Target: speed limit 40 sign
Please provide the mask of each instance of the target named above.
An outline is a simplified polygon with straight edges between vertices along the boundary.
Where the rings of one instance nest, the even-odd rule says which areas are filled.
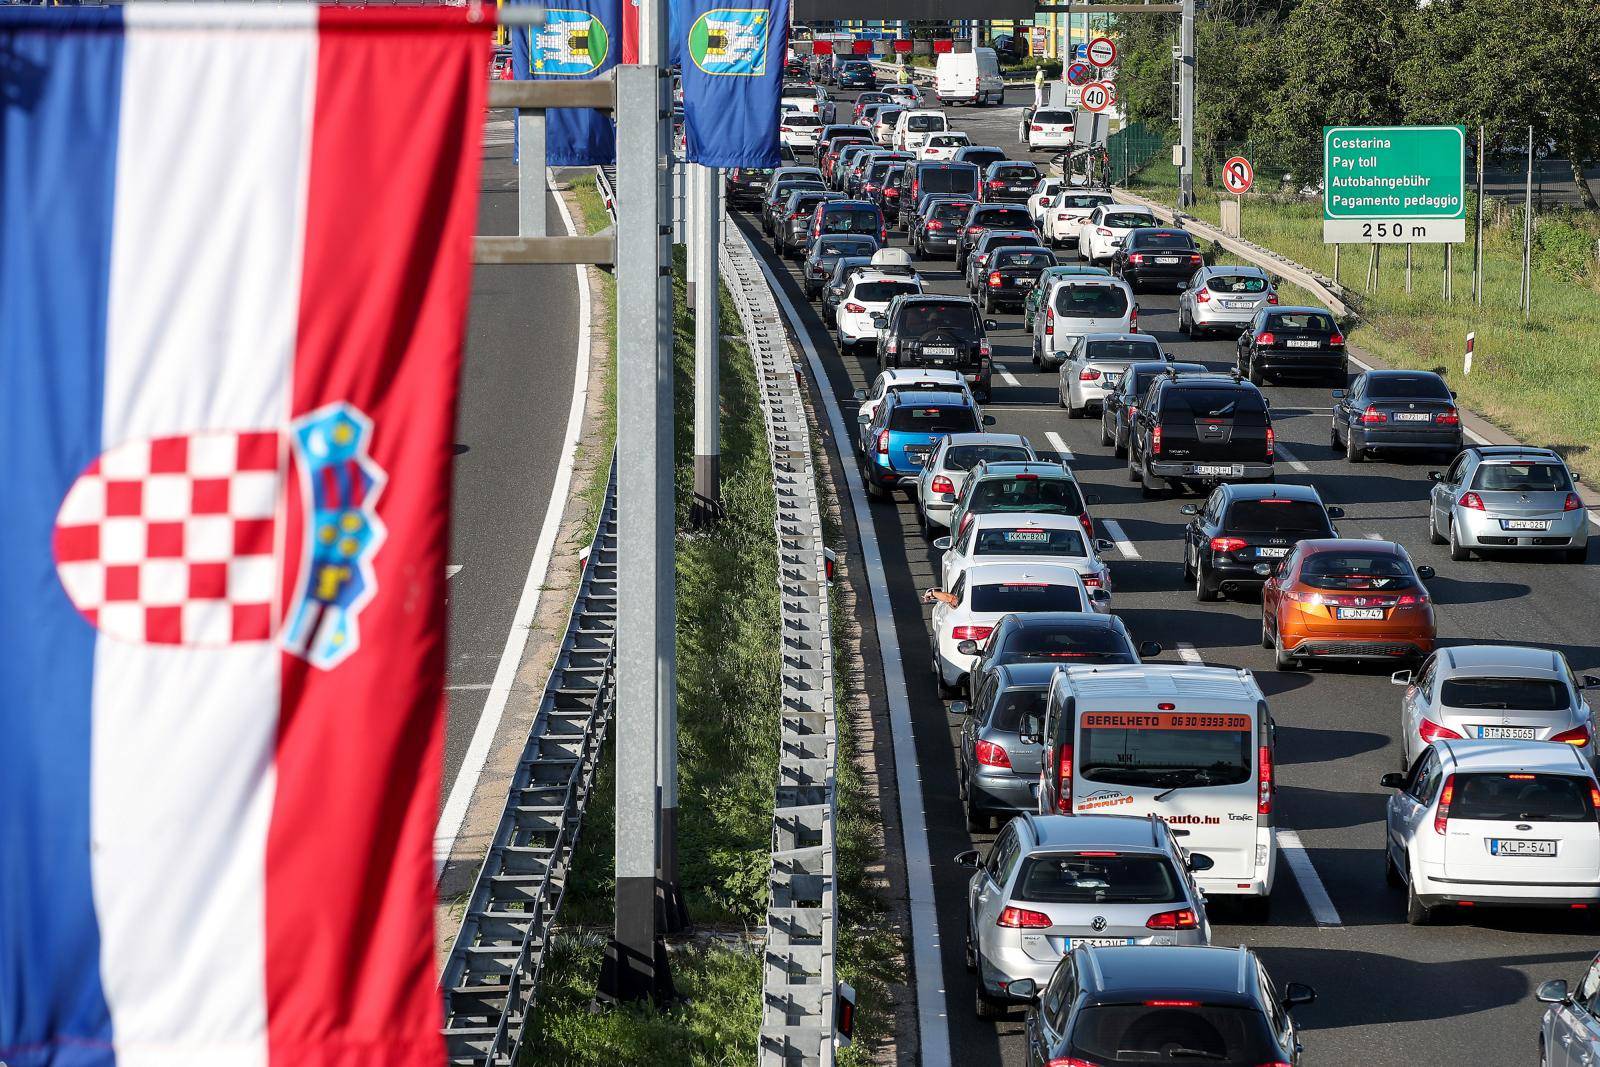
[[[1094,81],[1082,87],[1081,104],[1082,108],[1088,111],[1097,113],[1105,110],[1115,104],[1116,96],[1114,88],[1108,83],[1101,81]]]
[[[1223,183],[1227,191],[1236,194],[1242,194],[1250,189],[1253,184],[1253,165],[1244,157],[1232,157],[1226,161],[1223,167]]]

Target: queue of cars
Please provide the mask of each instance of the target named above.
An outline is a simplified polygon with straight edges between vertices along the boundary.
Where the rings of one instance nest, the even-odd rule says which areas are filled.
[[[1030,1063],[1139,1063],[1179,1047],[1198,1061],[1300,1063],[1290,1009],[1315,995],[1295,982],[1279,992],[1249,950],[1210,949],[1210,906],[1265,920],[1278,870],[1276,728],[1266,695],[1248,670],[1148,662],[1162,647],[1136,640],[1114,610],[1114,565],[1070,465],[1042,455],[1026,436],[991,431],[993,310],[1021,309],[1038,366],[1055,370],[1066,418],[1099,417],[1101,440],[1146,495],[1199,490],[1203,501],[1184,505],[1183,576],[1199,603],[1259,591],[1261,639],[1282,671],[1353,661],[1395,662],[1404,768],[1382,779],[1390,790],[1383,850],[1390,883],[1405,888],[1407,921],[1426,924],[1445,907],[1508,904],[1600,908],[1600,786],[1592,763],[1596,734],[1583,694],[1600,678],[1575,676],[1560,653],[1512,646],[1439,646],[1429,583],[1436,575],[1392,541],[1340,535],[1341,511],[1311,486],[1280,481],[1269,384],[1303,377],[1348,378],[1344,336],[1326,308],[1281,306],[1270,276],[1255,267],[1209,263],[1188,232],[1160,224],[1149,210],[1039,174],[1034,163],[966,144],[948,162],[896,157],[898,201],[881,218],[899,229],[920,258],[952,257],[971,297],[905,289],[879,305],[851,297],[883,277],[870,255],[833,253],[833,273],[815,292],[839,333],[840,353],[870,359],[877,378],[861,393],[854,456],[870,498],[906,494],[937,555],[930,666],[959,723],[958,782],[968,830],[1001,826],[991,847],[955,857],[970,873],[965,953],[980,1019],[1025,1003]],[[1428,534],[1458,561],[1495,548],[1554,549],[1580,560],[1587,546],[1586,515],[1561,456],[1543,448],[1462,447],[1460,414],[1441,378],[1420,371],[1369,371],[1331,396],[1330,442],[1354,463],[1379,450],[1436,449],[1453,461],[1435,475]],[[1186,334],[1237,332],[1237,357],[1228,374],[1176,360],[1138,326],[1139,292],[1178,289],[1178,326]],[[848,183],[850,156],[894,151],[858,141],[840,150],[829,180]],[[1574,999],[1551,986],[1552,1028]]]

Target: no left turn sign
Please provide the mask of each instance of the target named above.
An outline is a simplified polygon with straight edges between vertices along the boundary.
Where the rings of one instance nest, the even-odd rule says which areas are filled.
[[[1232,157],[1225,162],[1223,170],[1223,182],[1227,191],[1237,194],[1242,194],[1250,189],[1253,183],[1253,165],[1244,157]]]
[[[1081,104],[1082,108],[1088,111],[1097,113],[1105,110],[1114,104],[1116,98],[1114,89],[1105,82],[1095,81],[1082,87]]]
[[[1117,49],[1113,41],[1105,37],[1098,37],[1089,43],[1087,49],[1087,59],[1097,67],[1108,67],[1115,62],[1117,55]]]

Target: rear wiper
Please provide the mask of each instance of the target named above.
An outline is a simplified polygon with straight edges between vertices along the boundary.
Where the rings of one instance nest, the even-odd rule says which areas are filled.
[[[1167,1054],[1170,1058],[1190,1058],[1216,1060],[1224,1060],[1228,1058],[1225,1054],[1220,1054],[1204,1050],[1184,1048],[1174,1048],[1166,1050]]]
[[[1509,703],[1503,702],[1489,702],[1461,704],[1456,706],[1467,709],[1504,710],[1509,708]]]

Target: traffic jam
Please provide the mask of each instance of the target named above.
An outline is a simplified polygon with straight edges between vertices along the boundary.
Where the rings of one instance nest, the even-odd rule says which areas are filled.
[[[922,803],[904,832],[925,833],[953,1063],[1043,1064],[1405,1062],[1421,1052],[1440,1062],[1587,1063],[1588,999],[1600,990],[1594,931],[1600,915],[1600,787],[1587,691],[1600,690],[1588,514],[1562,455],[1548,447],[1487,444],[1467,427],[1449,382],[1434,371],[1371,369],[1349,348],[1335,313],[1282,298],[1272,273],[1218,251],[1131,197],[1062,173],[1075,112],[1034,107],[1034,87],[1005,89],[989,49],[939,56],[932,82],[913,84],[849,56],[793,59],[783,94],[783,167],[728,173],[729,212],[764,252],[826,408],[837,407],[845,432],[831,443],[870,504],[859,536],[874,543],[893,618],[876,621],[876,654],[900,661],[911,730]]]

